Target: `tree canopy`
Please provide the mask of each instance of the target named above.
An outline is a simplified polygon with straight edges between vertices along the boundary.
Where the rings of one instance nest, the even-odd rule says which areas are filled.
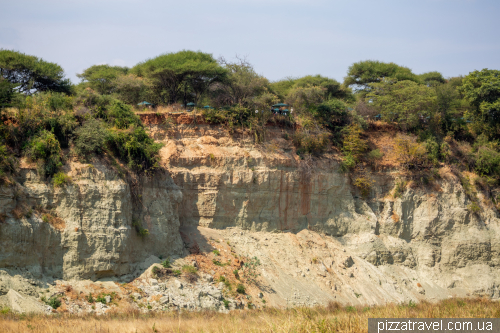
[[[238,104],[242,106],[250,106],[254,104],[254,99],[266,92],[269,82],[266,78],[256,73],[251,64],[244,59],[239,59],[235,62],[228,62],[222,58],[220,61],[224,66],[227,71],[227,76],[225,80],[215,85],[212,94],[216,101],[216,103],[222,106],[227,105],[233,105]]]
[[[467,101],[469,101],[474,108],[475,115],[482,119],[482,120],[496,125],[500,123],[500,70],[494,70],[484,69],[480,71],[473,71],[463,79],[462,84],[459,90]]]
[[[371,90],[366,97],[371,101],[373,106],[379,110],[385,120],[395,121],[408,129],[417,127],[420,121],[427,121],[431,116],[435,110],[436,94],[432,88],[408,80],[404,80],[393,84],[388,82],[374,83],[370,83]]]
[[[355,63],[348,68],[348,73],[344,80],[344,85],[349,87],[354,86],[366,92],[370,90],[370,83],[376,83],[381,82],[385,79],[389,79],[392,81],[400,81],[407,80],[419,83],[420,81],[419,77],[413,73],[409,68],[398,65],[394,63],[386,63],[378,61],[369,60],[365,61],[362,61]]]
[[[427,85],[431,85],[442,84],[446,83],[446,81],[442,75],[442,74],[436,71],[431,71],[433,72],[429,72],[418,75],[419,79],[420,77],[421,82]]]
[[[145,61],[132,68],[132,72],[141,77],[145,77],[150,79],[154,87],[156,97],[160,101],[174,103],[182,96],[185,103],[190,95],[190,99],[197,99],[201,93],[205,92],[212,83],[224,81],[227,75],[227,70],[216,61],[211,54],[185,50],[175,53],[167,53]]]
[[[127,74],[129,69],[127,67],[111,66],[105,64],[103,65],[94,65],[84,70],[81,74],[77,74],[77,77],[81,78],[83,82],[88,82],[89,86],[101,94],[111,94],[115,85],[115,81],[119,76]]]
[[[69,93],[71,88],[71,84],[69,80],[64,78],[64,71],[60,66],[54,63],[44,61],[40,58],[15,51],[0,49],[0,76],[16,86],[16,90],[27,95],[40,91],[52,91]]]

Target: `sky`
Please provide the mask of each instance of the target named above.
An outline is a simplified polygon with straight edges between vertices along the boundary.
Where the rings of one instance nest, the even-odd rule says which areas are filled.
[[[430,71],[439,71],[446,77],[465,75],[474,70],[500,68],[500,0],[265,0],[185,0],[181,1],[159,0],[0,0],[0,48],[17,50],[61,65],[74,84],[80,82],[76,74],[95,64],[106,64],[132,67],[138,63],[161,54],[185,50],[198,50],[231,60],[237,56],[246,57],[258,73],[273,81],[285,78],[320,74],[342,82],[350,65],[361,60],[376,60],[396,63],[410,68],[418,74]]]

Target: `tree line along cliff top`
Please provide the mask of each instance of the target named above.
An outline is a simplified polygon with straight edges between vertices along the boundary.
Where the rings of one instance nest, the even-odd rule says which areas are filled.
[[[174,53],[167,53],[144,61],[131,68],[105,65],[91,66],[78,75],[82,82],[71,84],[60,66],[37,57],[10,50],[0,50],[0,105],[2,120],[0,127],[0,167],[3,178],[16,172],[21,156],[37,164],[40,173],[50,178],[59,173],[69,157],[85,160],[104,154],[135,173],[150,173],[159,167],[159,151],[162,145],[152,139],[138,114],[144,111],[161,113],[165,110],[184,113],[196,124],[196,113],[204,123],[225,127],[230,135],[243,130],[252,134],[257,145],[270,139],[266,127],[273,124],[289,128],[283,137],[295,146],[294,152],[302,159],[319,158],[327,151],[337,151],[341,160],[341,171],[357,174],[368,167],[375,168],[382,161],[392,160],[397,168],[424,182],[439,166],[448,165],[457,173],[473,172],[480,187],[494,194],[500,182],[500,71],[491,69],[476,70],[463,76],[446,78],[436,71],[416,75],[409,68],[395,64],[369,60],[355,63],[350,66],[342,83],[321,75],[311,75],[272,82],[256,72],[246,59],[215,59],[211,54],[186,50]],[[283,114],[271,111],[276,103],[286,103],[294,111]],[[168,129],[180,125],[167,116],[158,124]],[[389,140],[392,149],[381,149],[376,140]],[[153,110],[138,104],[144,101],[153,104]],[[194,105],[195,111],[187,114],[185,105]]]

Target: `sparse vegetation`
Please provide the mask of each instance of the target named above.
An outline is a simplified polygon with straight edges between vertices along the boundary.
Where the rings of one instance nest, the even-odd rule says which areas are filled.
[[[53,183],[55,187],[61,187],[67,184],[71,183],[72,180],[71,177],[62,172],[57,172],[53,177]]]
[[[143,238],[149,235],[149,230],[142,227],[142,225],[140,221],[136,219],[135,218],[132,222],[132,225],[136,231],[139,236]]]
[[[374,183],[371,179],[364,177],[360,177],[356,178],[353,184],[356,188],[357,187],[360,192],[360,193],[363,198],[367,198],[369,195],[372,187]]]
[[[237,289],[236,287],[236,291],[240,294],[245,294],[246,290],[245,292],[245,288],[242,284],[238,284]]]

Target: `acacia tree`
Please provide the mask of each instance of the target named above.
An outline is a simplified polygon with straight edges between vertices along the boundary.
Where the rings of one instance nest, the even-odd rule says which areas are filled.
[[[214,86],[212,90],[212,97],[215,103],[219,105],[237,105],[248,107],[253,105],[255,98],[266,92],[269,81],[264,77],[256,73],[251,64],[246,59],[238,58],[236,62],[227,62],[224,58],[220,58],[219,61],[228,72],[226,80]]]
[[[52,91],[69,93],[71,89],[71,84],[69,79],[64,79],[64,70],[57,64],[45,61],[37,57],[14,51],[1,49],[0,52],[0,76],[11,83],[16,85],[15,89],[19,92],[29,95],[39,91]]]
[[[113,82],[114,86],[114,91],[118,97],[120,99],[126,103],[131,104],[136,104],[144,100],[150,99],[148,94],[150,86],[149,80],[138,77],[133,74],[118,76]]]
[[[81,78],[83,82],[88,82],[89,87],[101,94],[111,94],[115,86],[115,80],[120,76],[127,74],[129,69],[127,67],[111,66],[105,64],[103,65],[94,65],[84,70],[81,74],[77,74],[77,77]]]
[[[420,81],[419,77],[413,73],[409,68],[398,65],[394,63],[386,63],[378,61],[369,60],[365,61],[361,61],[353,64],[348,68],[347,76],[344,79],[344,86],[353,87],[364,94],[371,90],[370,83],[378,83],[384,81],[391,81],[393,82],[407,80],[419,83]]]
[[[342,99],[352,99],[352,93],[350,89],[343,86],[337,81],[333,79],[319,75],[314,76],[310,75],[295,80],[295,82],[291,89],[296,88],[303,87],[301,88],[312,87],[319,87],[324,88],[324,100],[333,98]]]
[[[382,115],[385,120],[396,121],[401,126],[407,129],[410,129],[418,126],[419,122],[426,121],[434,114],[436,105],[436,93],[434,89],[411,81],[406,80],[394,83],[390,82],[370,83],[371,92],[367,94],[366,98]]]
[[[138,76],[150,79],[154,89],[154,93],[159,101],[173,103],[177,102],[183,93],[184,102],[187,102],[188,93],[195,93],[192,97],[196,100],[203,93],[214,83],[224,81],[228,71],[221,66],[210,54],[185,50],[175,53],[164,54],[141,63],[132,68],[132,72]]]

